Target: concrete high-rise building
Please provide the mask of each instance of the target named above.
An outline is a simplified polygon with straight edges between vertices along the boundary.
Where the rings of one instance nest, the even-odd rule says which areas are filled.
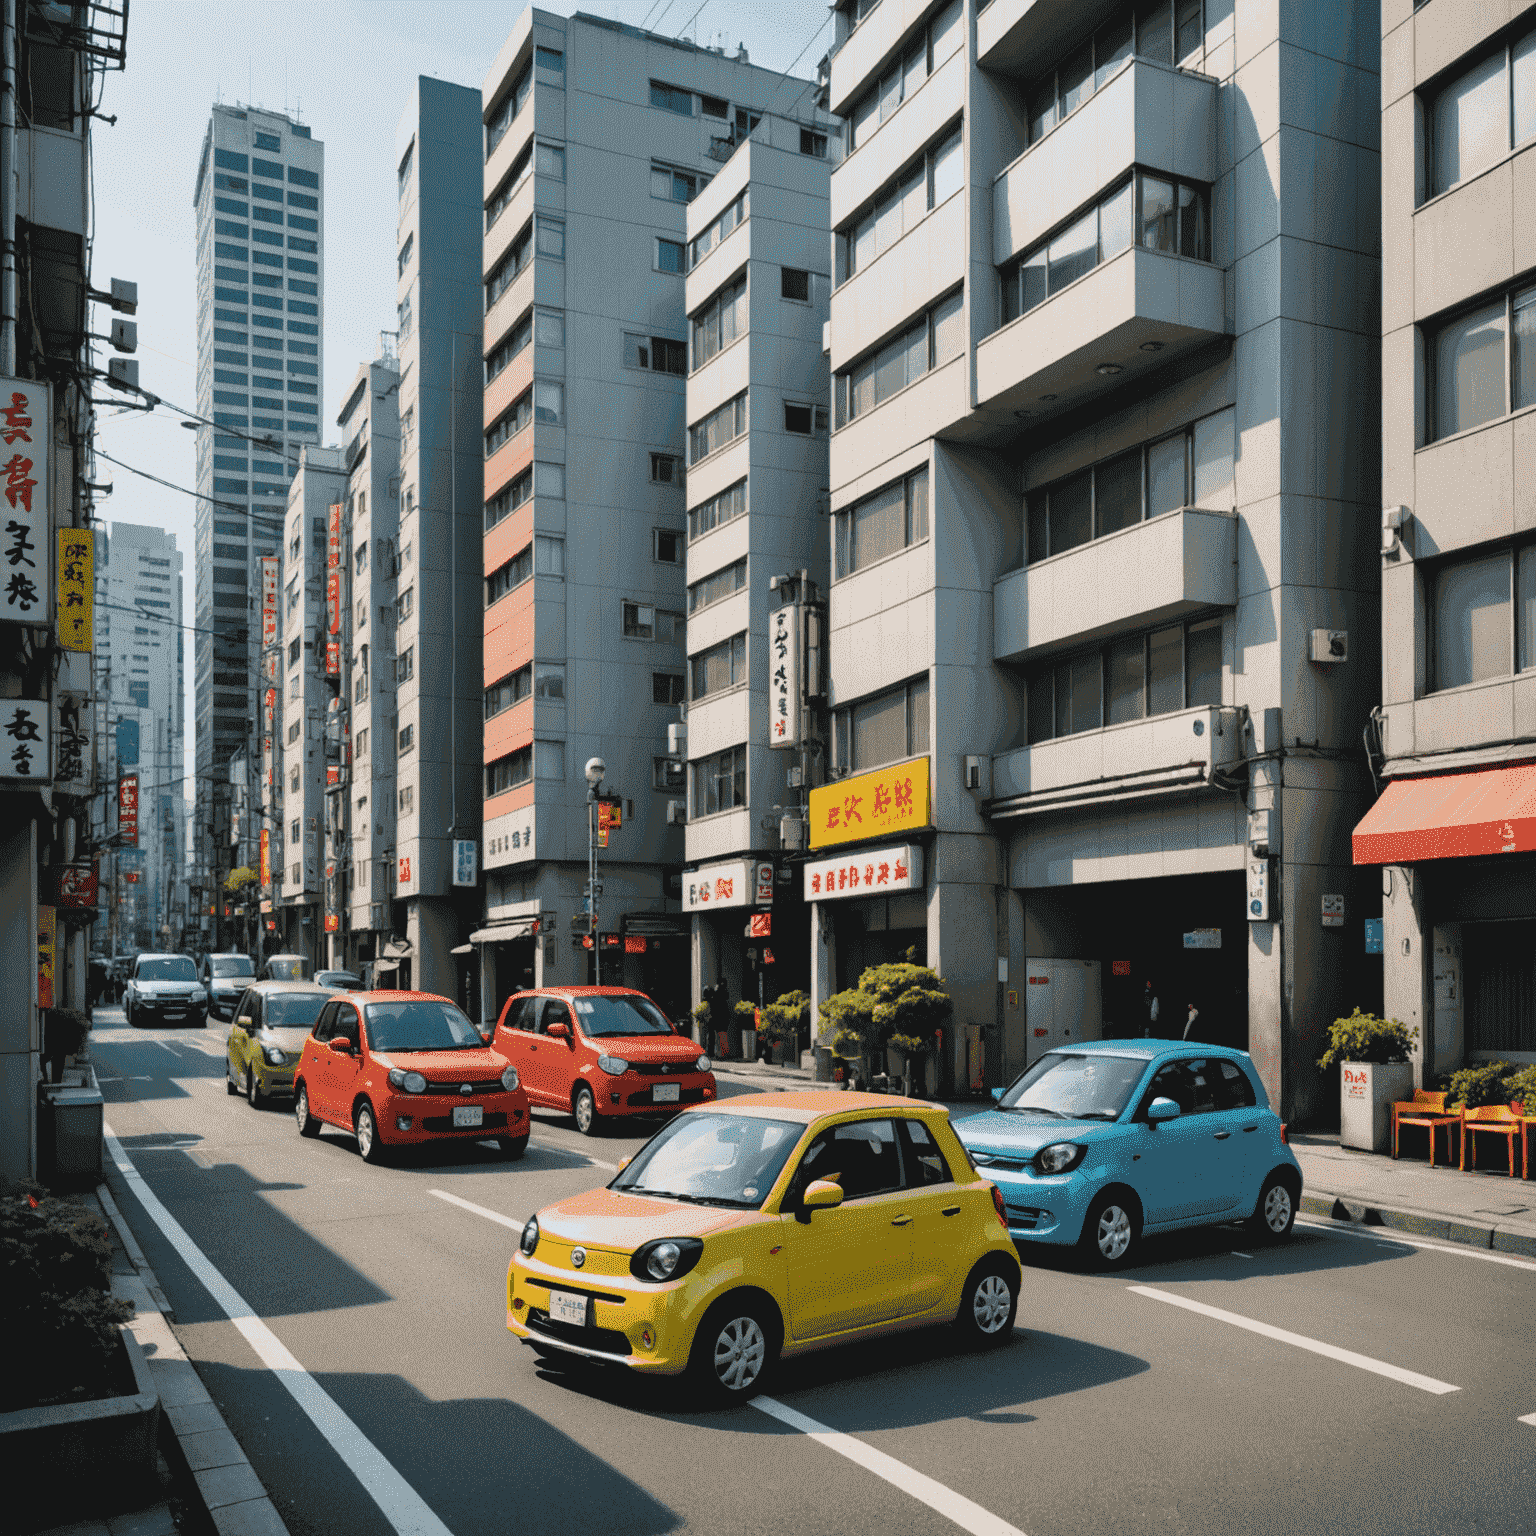
[[[779,881],[781,815],[803,803],[802,784],[824,771],[824,757],[798,748],[806,736],[797,700],[774,712],[773,675],[785,662],[774,656],[769,614],[786,598],[801,598],[799,573],[806,572],[824,601],[828,570],[826,514],[830,398],[823,340],[830,288],[827,242],[830,120],[801,122],[766,115],[688,208],[686,303],[689,325],[687,516],[687,783],[677,785],[675,805],[687,815],[682,905],[692,924],[694,999],[723,976],[731,997],[768,1000],[807,984],[808,918],[797,880]],[[754,939],[743,933],[749,913],[769,918],[768,931]],[[798,608],[784,624],[806,623]]]
[[[1536,223],[1536,193],[1525,181],[1536,165],[1536,8],[1528,4],[1476,5],[1389,0],[1381,6],[1382,346],[1381,699],[1371,748],[1383,792],[1354,834],[1354,856],[1382,900],[1385,1013],[1417,1029],[1415,1078],[1427,1088],[1438,1074],[1485,1060],[1536,1062],[1536,845],[1530,815],[1536,735],[1536,524],[1529,483],[1536,384],[1528,352],[1536,306],[1530,246]]]
[[[688,926],[674,881],[684,855],[682,829],[667,818],[676,793],[665,758],[686,675],[686,209],[765,112],[794,115],[814,87],[733,57],[587,14],[566,18],[530,7],[519,19],[486,78],[483,92],[484,346],[484,852],[487,928],[481,935],[485,992],[497,1000],[518,985],[587,978],[593,961],[581,946],[590,825],[584,764],[597,757],[606,765],[603,793],[619,801],[623,822],[599,853],[603,980],[641,985],[672,1011],[688,1006]]]
[[[1362,926],[1378,887],[1351,869],[1349,835],[1372,794],[1360,743],[1377,687],[1378,138],[1376,13],[1363,7],[1269,8],[1190,0],[1080,5],[1011,0],[858,4],[839,8],[829,99],[847,134],[831,188],[833,226],[830,672],[835,784],[812,792],[807,897],[817,903],[812,968],[817,996],[855,981],[862,965],[913,951],[944,976],[957,1005],[937,1076],[969,1087],[1000,1082],[1050,1044],[1096,1034],[1183,1033],[1248,1047],[1284,1116],[1331,1111],[1315,1062],[1328,1021],[1374,995]]]
[[[118,522],[96,537],[96,659],[103,783],[115,784],[120,773],[137,773],[139,789],[139,827],[136,847],[115,849],[103,866],[103,883],[113,898],[107,909],[109,926],[116,923],[113,949],[180,947],[181,933],[170,931],[174,888],[186,876],[182,855],[184,832],[182,798],[186,785],[184,702],[183,559],[174,535],[154,527]]]
[[[215,424],[197,432],[197,487],[200,497],[196,519],[195,763],[197,783],[196,880],[210,891],[220,887],[233,858],[227,802],[215,788],[232,753],[243,746],[252,762],[259,753],[252,722],[258,717],[257,560],[278,550],[290,482],[302,444],[319,442],[319,394],[323,371],[324,148],[306,126],[283,114],[256,108],[215,105],[205,134],[193,198],[197,223],[197,411]]]

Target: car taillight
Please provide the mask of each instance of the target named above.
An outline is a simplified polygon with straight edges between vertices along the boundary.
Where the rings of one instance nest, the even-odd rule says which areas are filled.
[[[1007,1225],[1006,1212],[1004,1200],[1000,1189],[993,1183],[990,1187],[992,1199],[998,1218],[1006,1231]]]
[[[1288,1144],[1288,1125],[1284,1122],[1280,1122],[1280,1139],[1283,1144]]]

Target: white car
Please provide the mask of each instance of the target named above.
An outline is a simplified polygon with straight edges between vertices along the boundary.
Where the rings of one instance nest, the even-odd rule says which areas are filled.
[[[189,1023],[201,1027],[206,1024],[207,996],[194,963],[188,956],[180,954],[141,954],[136,958],[128,981],[124,1002],[126,1021],[130,1026],[139,1027],[148,1022]]]

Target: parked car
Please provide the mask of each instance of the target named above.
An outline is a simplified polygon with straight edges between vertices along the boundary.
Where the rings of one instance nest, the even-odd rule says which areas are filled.
[[[255,968],[249,956],[234,952],[208,954],[203,957],[200,968],[200,976],[205,990],[208,1014],[220,1018],[233,1018],[236,1007],[244,990],[255,977]]]
[[[226,1048],[226,1086],[231,1095],[243,1091],[252,1108],[259,1108],[267,1097],[292,1097],[295,1072],[306,1040],[323,1007],[335,994],[312,983],[253,982],[242,994],[235,1009]]]
[[[1103,1267],[1122,1268],[1134,1262],[1144,1235],[1245,1218],[1257,1238],[1279,1240],[1290,1235],[1302,1188],[1301,1170],[1247,1052],[1189,1042],[1133,1039],[1061,1047],[1044,1054],[1005,1090],[996,1090],[997,1108],[958,1123],[956,1133],[975,1163],[1002,1191],[1009,1234],[1021,1244],[1081,1245],[1086,1256]]]
[[[331,969],[317,972],[314,978],[315,985],[336,990],[360,991],[364,989],[365,984],[360,976],[342,969]]]
[[[568,1353],[659,1375],[690,1373],[700,1394],[727,1402],[744,1400],[764,1385],[780,1356],[933,1323],[953,1323],[966,1342],[994,1346],[1011,1336],[1019,1298],[1020,1268],[995,1189],[971,1168],[942,1107],[862,1093],[798,1092],[736,1099],[685,1111],[656,1134],[607,1186],[547,1206],[528,1221],[509,1267],[507,1329],[545,1357]]]
[[[293,953],[278,953],[267,957],[258,973],[258,979],[269,980],[303,981],[309,979],[309,961],[305,955]]]
[[[354,1133],[362,1158],[377,1164],[400,1146],[452,1139],[475,1140],[494,1138],[505,1157],[522,1157],[530,1135],[528,1100],[515,1067],[503,1052],[486,1044],[471,1021],[447,998],[420,992],[374,990],[329,997],[304,1045],[294,1084],[296,1124],[302,1136],[316,1136],[325,1122]]]
[[[189,1023],[201,1027],[206,1024],[207,998],[191,957],[180,954],[144,953],[135,958],[126,985],[124,1004],[126,1022],[135,1028],[154,1022],[178,1024]]]
[[[716,1099],[716,1082],[708,1059],[690,1038],[679,1033],[646,994],[626,988],[580,986],[515,994],[504,1004],[492,1041],[515,1065],[532,1103],[574,1114],[578,1129],[588,1135],[601,1134],[603,1120],[670,1113],[681,1107]]]

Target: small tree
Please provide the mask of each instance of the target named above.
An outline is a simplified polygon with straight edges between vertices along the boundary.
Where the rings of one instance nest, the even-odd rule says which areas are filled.
[[[257,881],[257,873],[247,866],[241,866],[232,870],[224,882],[224,888],[231,893],[239,892]]]
[[[769,1040],[775,1042],[797,1042],[809,1026],[810,1002],[808,994],[801,990],[793,990],[782,995],[762,1010],[761,1033]]]
[[[925,1054],[932,1049],[937,1032],[948,1022],[953,1012],[953,1003],[936,973],[927,967],[906,963],[884,965],[867,969],[859,981],[861,988],[878,999],[872,1011],[873,1021],[882,1040],[910,1058]]]
[[[1410,1029],[1399,1021],[1386,1019],[1363,1012],[1358,1006],[1351,1015],[1335,1020],[1329,1028],[1329,1048],[1318,1060],[1318,1067],[1325,1069],[1340,1061],[1379,1064],[1408,1062],[1410,1049],[1419,1032],[1417,1027]]]
[[[873,999],[855,987],[830,996],[822,1002],[819,1012],[821,1035],[830,1038],[832,1053],[843,1060],[857,1059],[874,1049]]]

